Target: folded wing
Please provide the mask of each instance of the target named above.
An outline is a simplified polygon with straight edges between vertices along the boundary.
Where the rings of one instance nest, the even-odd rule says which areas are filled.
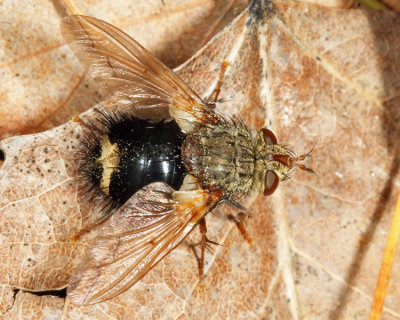
[[[205,190],[183,191],[176,192],[164,183],[153,183],[140,190],[129,200],[127,204],[114,214],[95,231],[95,235],[79,264],[72,275],[68,289],[68,297],[74,304],[83,305],[97,303],[111,298],[125,291],[140,279],[185,238],[199,221],[203,217],[220,201],[220,194],[209,192]]]
[[[62,33],[77,57],[88,68],[91,75],[110,97],[114,98],[116,104],[130,107],[134,115],[144,119],[152,119],[157,120],[175,118],[183,131],[190,132],[196,129],[196,124],[207,123],[214,123],[219,120],[213,111],[171,70],[153,56],[135,40],[117,28],[103,21],[87,16],[69,16],[62,21],[61,26]]]

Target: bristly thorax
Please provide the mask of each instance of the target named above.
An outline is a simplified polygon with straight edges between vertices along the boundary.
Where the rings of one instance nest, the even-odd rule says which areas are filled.
[[[225,198],[230,198],[237,194],[245,194],[254,189],[255,184],[255,180],[258,180],[256,170],[257,164],[254,134],[240,123],[233,125],[228,123],[205,128],[197,133],[190,135],[184,142],[182,155],[185,164],[188,168],[190,173],[194,175],[198,180],[201,186],[210,190],[217,189],[222,189]]]

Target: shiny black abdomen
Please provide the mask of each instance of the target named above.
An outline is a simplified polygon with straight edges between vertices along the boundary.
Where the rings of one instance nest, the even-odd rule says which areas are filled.
[[[120,160],[118,170],[112,174],[109,189],[109,194],[113,200],[121,204],[125,202],[136,192],[143,187],[154,182],[165,182],[176,190],[180,188],[187,171],[181,158],[181,147],[185,137],[178,126],[175,121],[168,122],[152,123],[136,118],[129,118],[116,123],[111,127],[108,135],[111,143],[117,143],[119,148]]]
[[[181,150],[183,142],[186,138],[175,121],[154,123],[127,115],[119,114],[106,114],[99,111],[100,117],[97,121],[105,127],[105,131],[99,129],[100,135],[93,131],[83,142],[83,164],[81,168],[81,172],[88,183],[84,189],[86,194],[102,192],[107,198],[104,209],[107,213],[123,204],[140,189],[153,182],[165,182],[173,188],[179,190],[187,173],[187,170],[181,158]]]

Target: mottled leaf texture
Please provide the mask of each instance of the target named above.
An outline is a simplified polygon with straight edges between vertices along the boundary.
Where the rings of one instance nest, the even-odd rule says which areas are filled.
[[[75,154],[82,132],[79,124],[71,121],[43,133],[5,139],[0,144],[6,158],[0,170],[0,241],[1,317],[8,319],[66,318],[74,319],[367,319],[396,195],[399,191],[400,47],[399,41],[400,17],[390,12],[328,9],[299,2],[256,0],[186,63],[175,70],[202,98],[210,95],[215,89],[223,60],[230,62],[225,75],[217,111],[227,115],[238,115],[253,128],[267,127],[275,133],[280,143],[289,145],[299,153],[307,152],[317,142],[309,164],[319,175],[295,172],[291,180],[282,183],[271,197],[260,197],[248,206],[251,217],[245,224],[253,245],[248,244],[228,217],[233,209],[224,205],[207,216],[208,238],[222,244],[206,254],[204,289],[198,286],[197,262],[189,245],[199,241],[199,232],[195,231],[132,288],[111,300],[94,305],[79,307],[50,291],[39,295],[31,292],[62,289],[68,285],[72,269],[83,254],[92,233],[83,234],[75,243],[70,239],[95,223],[97,218],[93,208],[79,197]],[[68,47],[59,46],[63,41],[55,31],[60,19],[55,13],[48,19],[25,9],[14,21],[15,28],[22,29],[27,18],[38,22],[30,50],[21,51],[18,37],[8,47],[18,58],[4,60],[1,71],[11,84],[2,88],[3,113],[0,118],[8,125],[16,125],[17,114],[32,114],[23,105],[40,106],[52,114],[49,106],[73,94],[76,86],[82,89],[81,95],[96,95],[91,86],[83,90],[76,74],[84,75]],[[400,319],[400,260],[396,258],[382,319]],[[103,16],[88,5],[86,13],[105,19],[117,16],[116,8],[103,9]],[[151,50],[159,57],[164,57],[167,41]],[[58,55],[58,72],[47,56]],[[20,81],[22,75],[30,79],[44,79],[40,86],[34,81]],[[121,15],[121,25],[130,21],[129,15]],[[153,35],[150,27],[143,22],[142,28]],[[68,108],[70,103],[55,104],[62,108]],[[151,47],[151,42],[143,40],[144,47]],[[33,53],[42,51],[41,55],[31,59]],[[94,113],[87,113],[83,118],[90,119]],[[62,80],[70,84],[57,85]]]

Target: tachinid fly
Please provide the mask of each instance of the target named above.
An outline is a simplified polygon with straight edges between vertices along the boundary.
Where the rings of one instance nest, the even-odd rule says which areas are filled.
[[[194,92],[172,71],[155,58],[133,39],[115,27],[101,20],[84,16],[68,16],[62,23],[62,32],[76,55],[118,108],[125,111],[117,112],[97,108],[97,120],[86,126],[89,130],[88,138],[83,141],[83,162],[80,173],[87,184],[89,194],[100,194],[105,200],[103,210],[109,225],[90,244],[85,255],[73,274],[68,291],[69,297],[74,304],[92,304],[109,299],[125,291],[142,277],[185,238],[195,226],[199,225],[202,232],[201,247],[200,276],[203,272],[204,254],[207,244],[205,216],[221,202],[225,201],[240,210],[244,209],[237,201],[238,197],[254,192],[269,195],[275,191],[280,181],[288,177],[293,168],[298,167],[309,172],[314,172],[298,162],[305,159],[309,154],[298,157],[285,147],[277,144],[277,139],[269,129],[262,129],[258,132],[251,131],[238,119],[226,118],[213,111],[212,104],[204,101]],[[125,208],[127,203],[133,207]]]

